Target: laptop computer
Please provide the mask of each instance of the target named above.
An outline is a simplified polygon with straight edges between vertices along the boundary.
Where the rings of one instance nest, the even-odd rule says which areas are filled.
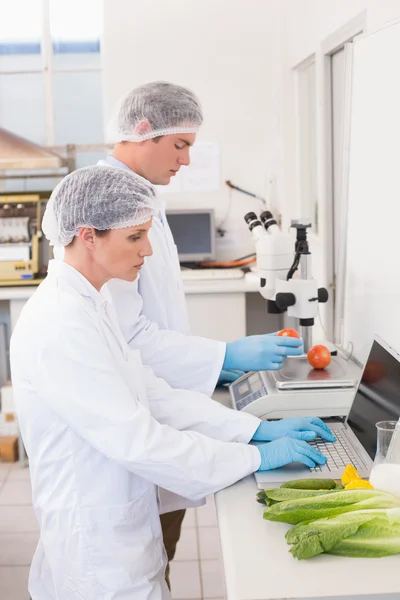
[[[306,478],[325,478],[340,479],[346,464],[353,464],[362,478],[368,477],[375,457],[377,440],[376,422],[388,420],[397,421],[400,417],[400,356],[379,337],[375,336],[348,416],[345,421],[326,421],[337,438],[336,443],[329,443],[320,438],[310,443],[328,457],[327,464],[311,469],[298,462],[278,469],[254,473],[259,489],[274,487],[278,484],[295,479]]]

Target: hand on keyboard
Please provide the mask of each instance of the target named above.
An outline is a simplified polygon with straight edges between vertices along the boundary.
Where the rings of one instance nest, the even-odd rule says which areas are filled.
[[[259,451],[261,456],[261,464],[258,471],[263,471],[278,468],[294,462],[301,462],[308,467],[313,468],[317,465],[322,465],[326,463],[326,457],[322,455],[319,451],[303,441],[287,437],[284,437],[269,443],[257,445]]]
[[[327,463],[321,466],[317,466],[311,470],[325,472],[329,473],[333,471],[342,471],[348,464],[352,464],[357,470],[361,471],[367,469],[355,451],[349,443],[346,438],[340,430],[336,430],[337,441],[333,444],[327,444],[322,440],[316,440],[309,442],[310,446],[324,454],[327,458]]]
[[[335,442],[336,438],[326,424],[321,419],[312,417],[299,418],[285,418],[278,421],[262,421],[252,438],[256,441],[271,441],[286,436],[301,440],[308,441],[314,440],[319,437],[329,442]]]

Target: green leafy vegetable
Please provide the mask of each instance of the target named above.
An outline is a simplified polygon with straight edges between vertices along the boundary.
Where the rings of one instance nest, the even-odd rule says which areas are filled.
[[[362,489],[357,490],[343,490],[337,491],[333,490],[320,494],[280,502],[267,507],[264,511],[264,519],[274,521],[278,521],[288,523],[299,523],[303,521],[311,521],[322,518],[327,518],[349,512],[371,509],[383,509],[400,507],[400,498],[390,494],[376,490]],[[268,490],[264,493],[268,494]]]
[[[305,559],[325,552],[333,554],[351,557],[381,557],[393,554],[400,553],[400,508],[392,508],[360,511],[342,514],[334,517],[299,523],[287,532],[286,537],[288,544],[292,545],[291,552],[297,559]]]

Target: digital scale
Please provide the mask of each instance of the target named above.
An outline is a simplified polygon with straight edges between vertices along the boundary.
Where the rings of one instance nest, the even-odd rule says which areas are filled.
[[[246,374],[231,384],[229,388],[233,407],[237,410],[247,412],[261,419],[277,419],[287,417],[305,416],[332,417],[342,417],[347,415],[351,406],[358,381],[361,375],[361,369],[355,363],[340,356],[332,356],[331,364],[327,368],[320,370],[312,369],[307,360],[307,356],[289,357],[285,362],[284,368],[278,371],[251,372]]]

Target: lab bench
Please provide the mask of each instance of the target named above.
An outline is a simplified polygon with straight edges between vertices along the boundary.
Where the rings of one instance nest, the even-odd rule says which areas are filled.
[[[258,278],[252,273],[247,273],[243,279],[230,279],[212,281],[202,280],[184,281],[184,287],[187,303],[187,307],[192,334],[228,342],[250,334],[270,332],[280,328],[280,315],[268,315],[266,302],[258,292]],[[36,285],[16,285],[8,287],[0,287],[0,304],[8,303],[8,310],[3,308],[2,312],[8,312],[10,333],[12,332],[23,306],[36,289]]]
[[[263,520],[263,506],[256,502],[257,485],[252,475],[216,494],[216,506],[222,550],[227,600],[305,600],[340,599],[357,600],[400,599],[400,555],[376,559],[348,558],[330,555],[322,555],[309,559],[300,561],[292,557],[284,536],[290,526],[282,523],[271,522]]]
[[[264,506],[255,501],[258,490],[253,474],[216,494],[215,499],[222,550],[224,574],[227,600],[367,600],[400,600],[400,555],[376,559],[367,558],[361,559],[324,555],[300,561],[292,557],[284,535],[290,526],[283,523],[271,522],[263,519]],[[223,388],[217,388],[212,398],[226,406],[230,406],[229,392]]]

